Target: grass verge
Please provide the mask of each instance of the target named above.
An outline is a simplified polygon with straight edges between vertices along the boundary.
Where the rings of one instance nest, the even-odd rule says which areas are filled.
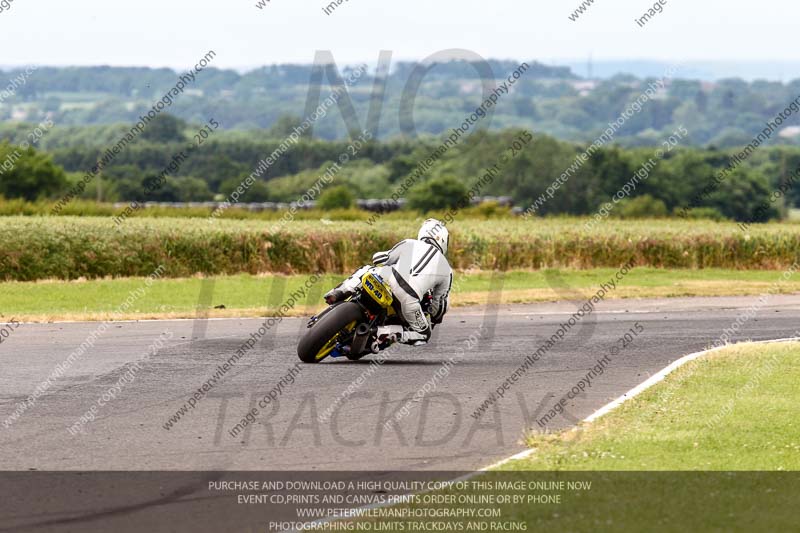
[[[768,345],[742,344],[705,355],[681,367],[659,383],[593,423],[555,435],[530,435],[527,443],[536,450],[526,458],[509,462],[458,487],[433,493],[434,498],[416,497],[410,503],[397,508],[416,512],[433,508],[437,511],[486,507],[500,511],[490,519],[463,521],[461,531],[779,531],[796,529],[796,511],[800,498],[800,418],[796,415],[800,397],[800,342]],[[374,526],[385,519],[375,513],[362,520]],[[502,483],[523,483],[522,488],[500,488]],[[444,505],[432,505],[449,497],[454,498]],[[406,523],[395,530],[415,530]],[[485,498],[494,496],[491,505],[482,505]],[[553,484],[542,489],[532,483]]]
[[[658,384],[593,423],[572,431],[551,435],[529,435],[527,444],[536,451],[526,459],[509,463],[504,470],[668,470],[800,470],[800,418],[796,415],[800,401],[800,343],[770,345],[742,344],[708,354],[681,367]]]
[[[202,278],[159,279],[123,313],[115,312],[131,293],[144,287],[144,278],[66,281],[12,282],[0,283],[0,318],[14,318],[27,321],[181,318],[194,318],[201,312],[210,317],[264,316],[276,312],[289,295],[302,287],[307,275],[242,275]],[[774,285],[782,274],[776,271],[690,270],[667,270],[648,268],[636,268],[609,294],[609,298],[744,295],[762,294],[772,286],[780,293],[800,292],[800,282],[793,279]],[[607,282],[616,273],[615,269],[514,271],[504,273],[500,298],[503,303],[529,303],[562,300],[574,297],[576,292],[593,292],[600,283]],[[497,273],[476,272],[456,273],[451,301],[456,306],[485,304],[493,287],[499,287]],[[343,275],[326,275],[289,314],[305,315],[319,308],[322,294],[341,281]]]

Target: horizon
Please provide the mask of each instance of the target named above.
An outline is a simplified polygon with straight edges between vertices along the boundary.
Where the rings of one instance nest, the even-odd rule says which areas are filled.
[[[773,71],[770,77],[784,80],[800,77],[800,63],[793,42],[794,29],[792,13],[800,8],[787,0],[777,0],[771,5],[783,14],[777,17],[774,10],[755,10],[742,0],[724,2],[717,0],[692,5],[670,1],[659,15],[640,28],[635,21],[650,2],[620,0],[613,5],[597,2],[572,21],[578,1],[556,5],[520,5],[512,0],[495,0],[491,11],[503,14],[499,24],[485,26],[486,4],[477,0],[429,2],[408,0],[401,5],[351,0],[327,15],[321,8],[328,2],[271,0],[258,9],[252,0],[221,8],[209,0],[178,0],[172,3],[143,0],[134,6],[112,4],[98,0],[65,3],[54,0],[16,0],[10,9],[0,12],[0,46],[13,52],[14,60],[4,58],[0,63],[8,67],[43,65],[58,67],[94,65],[164,67],[185,71],[199,53],[212,48],[218,52],[214,67],[240,71],[264,65],[313,63],[315,50],[331,50],[338,64],[375,64],[380,50],[393,50],[393,61],[419,61],[438,51],[460,48],[474,51],[482,57],[518,60],[538,59],[544,65],[584,65],[590,56],[597,65],[618,62],[729,64],[728,76],[738,65],[745,71],[759,65],[776,65],[797,73]],[[724,24],[714,24],[723,14]],[[754,38],[768,33],[769,39]],[[744,71],[739,77],[753,77]]]
[[[660,77],[667,66],[678,65],[682,74],[675,75],[676,79],[696,80],[713,82],[728,79],[738,78],[747,82],[762,81],[787,83],[800,79],[800,60],[768,61],[693,60],[684,62],[673,62],[651,58],[603,59],[591,58],[569,58],[560,60],[539,58],[518,59],[514,58],[484,57],[488,61],[533,62],[550,67],[568,67],[575,76],[586,79],[607,79],[619,75],[631,75],[638,78]],[[0,64],[0,72],[6,73],[28,67],[61,69],[106,67],[111,68],[146,68],[154,70],[166,68],[178,73],[187,69],[176,65],[117,64],[103,63],[45,64],[27,63],[18,64]],[[213,65],[209,68],[225,71],[233,71],[242,76],[265,67],[280,66],[310,66],[314,64],[313,59],[305,62],[278,62],[253,65],[226,66],[220,67]],[[369,72],[374,74],[378,58],[372,61],[344,62],[339,60],[333,52],[334,62],[339,69],[367,64]],[[392,71],[397,64],[418,62],[425,58],[403,58],[391,57]]]

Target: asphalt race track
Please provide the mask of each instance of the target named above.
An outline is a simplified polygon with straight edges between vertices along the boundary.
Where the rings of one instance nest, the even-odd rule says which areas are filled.
[[[472,470],[524,449],[520,442],[525,427],[530,427],[638,322],[644,329],[632,344],[612,357],[605,372],[560,417],[549,422],[549,429],[570,426],[681,356],[708,346],[757,298],[738,298],[607,301],[596,315],[582,321],[477,421],[471,414],[577,307],[571,303],[455,309],[435,332],[435,342],[423,348],[400,347],[380,365],[370,364],[375,355],[358,362],[339,359],[299,367],[293,383],[286,379],[276,402],[271,402],[242,433],[233,438],[229,432],[297,363],[294,344],[306,320],[286,319],[252,349],[167,431],[163,426],[259,326],[259,319],[156,321],[115,323],[39,400],[6,429],[2,422],[97,325],[90,323],[24,324],[2,346],[3,371],[0,380],[0,470]],[[741,328],[736,338],[760,340],[791,336],[800,326],[800,296],[773,296]],[[80,432],[72,436],[67,429],[121,378],[128,364],[138,362],[138,371]],[[383,424],[428,382],[435,384],[420,401],[410,403],[407,416],[387,429]],[[155,356],[148,357],[148,346],[166,330],[173,336]],[[486,322],[479,344],[470,350],[465,340]]]
[[[759,308],[752,318],[743,321],[735,340],[791,337],[800,327],[800,296],[772,296],[762,305],[756,297],[608,301],[598,306],[598,312],[585,318],[478,420],[470,415],[580,304],[567,302],[546,304],[453,309],[444,324],[434,332],[435,342],[423,348],[399,347],[380,365],[371,363],[375,355],[358,362],[340,359],[296,367],[293,383],[285,377],[296,364],[295,341],[305,325],[305,319],[285,319],[212,386],[182,417],[165,430],[168,421],[259,326],[259,319],[151,321],[114,323],[38,400],[7,427],[3,426],[18,405],[98,326],[94,323],[24,324],[0,346],[0,384],[0,471],[58,470],[319,471],[475,470],[522,450],[523,431],[535,423],[604,356],[611,356],[604,373],[547,426],[550,430],[571,426],[683,355],[706,348],[752,304]],[[234,438],[229,431],[284,378],[280,393]],[[105,395],[108,400],[74,436],[68,430]],[[613,348],[638,322],[641,333],[624,349]],[[154,356],[148,356],[148,346],[165,332],[172,337]],[[394,425],[384,423],[405,405],[407,414]],[[428,381],[430,390],[417,401],[409,401]],[[481,331],[479,343],[470,349],[465,340]],[[119,378],[134,367],[136,374],[123,384]],[[119,382],[114,399],[106,394]]]

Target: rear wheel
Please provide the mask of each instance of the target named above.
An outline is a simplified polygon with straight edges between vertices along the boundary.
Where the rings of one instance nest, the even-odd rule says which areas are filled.
[[[340,304],[326,312],[306,333],[300,340],[297,349],[298,356],[304,363],[317,363],[329,355],[335,347],[340,333],[344,331],[352,331],[363,317],[362,309],[357,303],[348,301]]]

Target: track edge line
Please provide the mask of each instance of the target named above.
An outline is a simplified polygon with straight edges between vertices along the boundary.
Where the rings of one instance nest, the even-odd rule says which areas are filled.
[[[614,400],[605,405],[582,420],[581,423],[590,423],[615,409],[627,401],[637,396],[657,383],[661,381],[668,375],[687,363],[709,353],[721,350],[739,344],[764,344],[800,341],[800,337],[790,337],[777,339],[760,341],[744,341],[729,343],[689,354],[679,358],[646,380]],[[493,469],[513,461],[523,459],[535,453],[536,448],[529,448],[492,464],[449,481],[455,483],[468,480],[482,473]],[[317,526],[338,521],[347,520],[347,518],[330,517],[308,522],[308,526]],[[397,504],[385,502],[366,505],[355,508],[355,510],[368,510],[392,506]],[[427,489],[409,494],[423,494],[431,491]],[[292,529],[291,533],[300,533],[307,530]],[[568,430],[573,432],[579,430],[579,425]]]
[[[740,344],[763,344],[793,342],[800,341],[800,337],[789,337],[777,339],[760,341],[743,341],[730,343],[696,352],[683,356],[673,362],[641,383],[584,418],[580,423],[591,423],[612,411],[627,401],[639,395],[664,379],[670,374],[682,366],[707,354]],[[535,452],[536,448],[530,448],[480,469],[479,472],[488,471],[513,461],[526,458]],[[568,430],[572,432],[578,431],[581,427],[576,426]]]

